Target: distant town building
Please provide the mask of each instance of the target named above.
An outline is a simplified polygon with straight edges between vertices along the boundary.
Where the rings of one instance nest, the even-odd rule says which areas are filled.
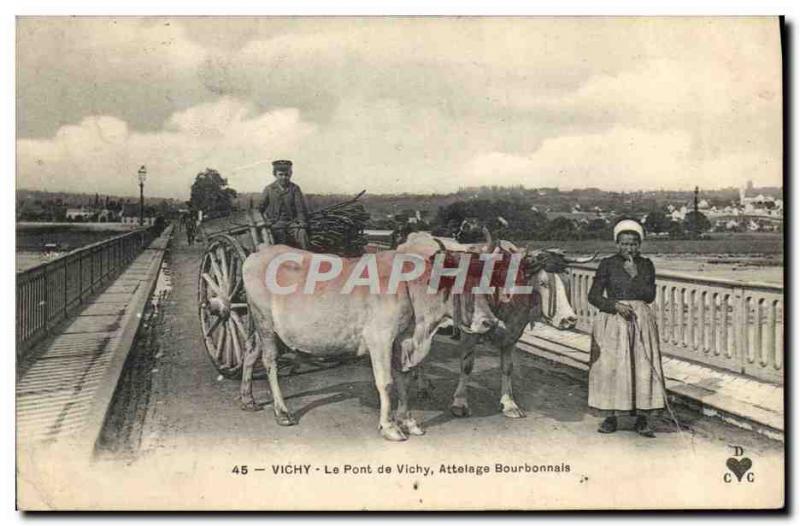
[[[91,221],[96,212],[93,209],[81,207],[79,208],[68,208],[66,212],[66,217],[67,221],[83,221],[81,222]]]
[[[105,208],[97,211],[95,220],[98,222],[118,222],[119,216],[117,212]]]
[[[123,204],[120,220],[123,224],[139,224],[140,218],[140,208],[138,204]],[[143,224],[147,226],[155,224],[155,215],[151,207],[145,207]]]
[[[688,207],[686,205],[682,205],[679,209],[674,207],[670,207],[672,208],[671,212],[670,217],[673,221],[677,221],[679,222],[685,220],[686,216],[689,211]]]
[[[714,229],[720,231],[734,230],[765,231],[778,231],[782,228],[783,216],[783,199],[761,193],[756,195],[754,189],[752,181],[748,181],[744,186],[739,189],[739,199],[727,205],[718,202],[715,204],[707,199],[698,199],[697,208],[711,223]],[[687,202],[673,203],[666,204],[667,217],[676,222],[682,222],[692,210],[694,205]]]
[[[782,217],[783,199],[776,199],[771,196],[766,196],[762,194],[752,197],[747,196],[748,190],[752,190],[752,182],[748,181],[748,189],[740,188],[740,200],[739,204],[746,214],[758,215],[768,217]]]
[[[412,224],[417,224],[422,223],[423,219],[422,220],[422,215],[420,210],[416,210],[414,214],[407,218],[407,223]]]
[[[552,212],[548,211],[546,215],[549,221],[558,217],[562,217],[570,219],[579,224],[588,224],[591,220],[601,219],[606,220],[605,216],[594,211],[590,212],[575,210],[568,212]]]
[[[760,194],[753,196],[754,190],[752,181],[748,181],[746,186],[739,188],[739,201],[723,207],[714,206],[703,211],[717,230],[779,231],[782,227],[783,217],[783,200],[768,195]]]

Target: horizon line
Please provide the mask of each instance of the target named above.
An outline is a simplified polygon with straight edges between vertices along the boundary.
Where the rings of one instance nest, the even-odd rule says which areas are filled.
[[[481,189],[501,189],[532,191],[554,190],[560,193],[566,193],[592,190],[607,193],[625,194],[671,192],[680,192],[693,193],[695,189],[669,189],[665,188],[653,189],[615,190],[608,190],[592,186],[567,189],[562,189],[558,187],[527,187],[519,185],[498,186],[490,185],[464,187],[450,192],[404,192],[400,193],[372,192],[366,191],[365,196],[449,196]],[[93,192],[83,192],[67,190],[61,190],[22,188],[15,188],[15,193],[28,192],[59,193],[90,196],[95,195],[122,198],[129,198],[138,200],[139,196],[134,194],[127,195]],[[346,196],[358,192],[344,191],[338,192],[303,192],[308,196]],[[700,189],[700,192],[715,192],[729,190],[738,190],[742,187],[732,186]],[[156,195],[145,195],[145,198],[158,199],[168,199],[187,200],[190,196],[183,197]],[[784,185],[774,186],[753,186],[752,189],[779,189],[783,191]],[[237,197],[248,194],[260,194],[261,190],[247,191],[237,191]]]

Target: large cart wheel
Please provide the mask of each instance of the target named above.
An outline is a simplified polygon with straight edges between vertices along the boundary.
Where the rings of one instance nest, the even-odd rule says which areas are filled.
[[[253,321],[250,317],[246,295],[243,285],[242,268],[247,254],[238,241],[227,235],[215,235],[209,241],[201,262],[198,280],[198,310],[204,343],[209,357],[219,373],[228,378],[241,378],[241,374],[245,351],[251,346],[260,344],[255,334]]]
[[[236,239],[226,234],[216,234],[210,239],[201,261],[198,282],[198,312],[206,351],[214,366],[220,374],[229,379],[241,379],[244,354],[252,346],[261,347],[261,341],[252,318],[243,284],[242,269],[247,253]],[[282,342],[278,339],[278,375],[285,376],[304,373],[331,367],[325,362],[318,364],[313,361],[305,363]],[[262,361],[258,360],[254,367],[253,378],[264,378],[266,374]]]

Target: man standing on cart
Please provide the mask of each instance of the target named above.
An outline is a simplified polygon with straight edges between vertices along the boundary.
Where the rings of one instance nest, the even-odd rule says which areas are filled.
[[[275,181],[265,187],[262,194],[262,202],[259,208],[271,231],[276,244],[283,244],[303,249],[307,249],[309,245],[308,232],[308,214],[306,202],[299,186],[291,182],[292,172],[292,162],[288,160],[277,160],[272,163]]]

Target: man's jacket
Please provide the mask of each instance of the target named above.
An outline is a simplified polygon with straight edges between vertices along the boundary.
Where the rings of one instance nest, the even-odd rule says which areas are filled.
[[[297,221],[306,226],[308,213],[304,197],[299,186],[291,182],[284,188],[276,181],[265,187],[262,193],[262,202],[260,206],[261,213],[270,221],[274,223],[279,222],[286,222]]]

